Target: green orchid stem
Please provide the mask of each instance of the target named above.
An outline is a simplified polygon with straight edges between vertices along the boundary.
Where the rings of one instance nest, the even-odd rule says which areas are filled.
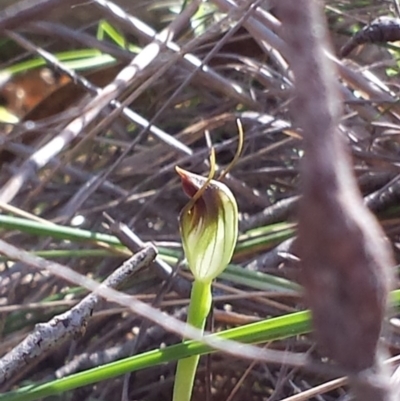
[[[207,283],[195,280],[193,284],[187,319],[187,323],[201,330],[204,330],[207,317],[210,311],[212,298],[211,287],[211,282],[207,282]],[[191,357],[185,358],[178,361],[176,373],[173,396],[173,401],[190,401],[191,399],[195,376],[200,356],[196,355]]]

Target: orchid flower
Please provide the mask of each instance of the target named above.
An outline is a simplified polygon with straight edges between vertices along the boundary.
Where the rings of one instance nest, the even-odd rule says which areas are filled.
[[[213,179],[215,168],[215,154],[213,148],[210,157],[211,170],[208,178],[192,173],[176,166],[176,170],[180,177],[184,192],[191,198],[181,212],[179,220],[182,243],[187,262],[194,278],[187,318],[187,322],[198,329],[204,331],[205,322],[210,311],[212,300],[211,283],[228,265],[233,255],[237,240],[238,232],[238,207],[234,196],[228,187],[220,181]],[[173,401],[190,401],[199,357],[199,355],[182,359],[178,362],[174,386]],[[239,124],[239,143],[238,150],[232,162],[219,178],[224,176],[235,163],[240,155],[243,143],[243,132]]]

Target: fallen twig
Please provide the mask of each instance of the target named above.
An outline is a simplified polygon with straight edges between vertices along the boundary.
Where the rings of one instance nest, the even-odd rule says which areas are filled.
[[[20,344],[13,348],[10,352],[0,359],[0,384],[3,384],[17,372],[34,361],[47,351],[59,347],[65,340],[81,336],[84,332],[94,308],[100,298],[99,294],[93,293],[84,298],[81,302],[66,312],[54,317],[49,322],[37,324],[33,332],[26,337]],[[101,288],[117,288],[123,283],[133,274],[155,259],[157,252],[154,246],[147,244],[146,247],[137,253],[125,262],[100,285]]]

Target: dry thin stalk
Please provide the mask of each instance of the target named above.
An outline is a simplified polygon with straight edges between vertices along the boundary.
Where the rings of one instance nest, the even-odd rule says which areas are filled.
[[[51,10],[61,5],[73,5],[82,1],[80,0],[37,0],[33,1],[29,0],[22,0],[0,11],[0,31],[17,28],[25,24],[30,20],[37,18],[47,13]]]
[[[258,104],[252,99],[238,83],[229,80],[218,73],[208,66],[203,64],[201,60],[196,56],[188,52],[187,45],[184,50],[177,44],[170,39],[166,44],[167,48],[177,54],[182,54],[182,65],[190,71],[194,71],[198,74],[202,84],[226,94],[251,107],[258,108]],[[153,29],[142,21],[135,17],[126,13],[121,7],[107,0],[95,0],[96,4],[106,11],[111,18],[124,25],[138,36],[147,42],[152,40],[158,34]]]
[[[101,89],[97,87],[85,78],[68,69],[61,63],[50,53],[42,49],[38,48],[20,35],[15,33],[9,32],[9,36],[28,50],[37,53],[47,61],[51,65],[71,78],[73,82],[77,82],[94,96],[100,93]],[[155,136],[177,150],[181,150],[185,151],[187,148],[173,137],[152,124],[129,108],[124,106],[117,100],[113,100],[109,103],[113,108],[119,111],[129,120],[147,129]],[[76,211],[99,186],[106,180],[102,175],[96,175],[86,182],[84,186],[78,191],[64,207],[59,214],[59,216],[71,217]],[[191,3],[161,34],[173,40],[174,35],[181,30],[183,26],[187,23],[198,8],[199,2],[197,1]],[[103,123],[89,132],[70,153],[68,158],[63,162],[65,163],[72,157],[71,153],[76,154],[83,144],[98,133],[105,122],[103,119]],[[52,174],[48,176],[46,181],[42,182],[40,186],[29,196],[34,198],[37,194],[57,170],[53,170]],[[105,119],[108,120],[114,118],[114,112]],[[158,75],[162,74],[166,66],[164,65],[160,70]],[[157,73],[151,77],[151,81],[155,81]],[[109,169],[107,175],[113,170]],[[128,148],[124,154],[128,152]]]
[[[64,41],[73,42],[97,49],[104,53],[108,54],[114,57],[118,60],[122,60],[130,62],[132,58],[132,54],[129,50],[122,49],[113,44],[109,43],[105,41],[99,40],[91,35],[84,32],[75,30],[58,23],[43,21],[38,22],[32,22],[26,27],[26,31],[31,33],[32,32],[47,35],[53,38],[58,38]]]
[[[247,218],[240,224],[240,229],[244,232],[256,227],[272,224],[280,221],[284,221],[289,215],[297,204],[300,196],[293,196],[281,200],[266,208],[260,212],[252,215]]]
[[[211,83],[212,89],[217,89],[229,96],[231,96],[256,109],[259,109],[259,104],[251,99],[238,84],[231,82],[217,74],[209,67],[205,64],[211,59],[212,53],[218,49],[224,43],[224,39],[230,37],[230,31],[216,45],[203,61],[187,52],[191,49],[206,39],[202,36],[191,41],[182,48],[178,46],[171,40],[165,43],[166,48],[173,51],[182,57],[181,61],[185,67],[193,72],[199,74],[205,81],[201,84]],[[141,21],[130,15],[126,14],[123,10],[113,3],[106,0],[96,0],[96,3],[109,12],[111,16],[122,22],[139,34],[141,34],[147,39],[152,29]],[[238,193],[243,193],[255,203],[264,206],[269,203],[269,199],[251,188],[247,187],[243,182],[236,179],[229,173],[225,178],[233,190]],[[157,112],[150,121],[149,125],[153,123],[166,108],[168,104],[175,96],[189,81],[193,76],[190,74],[163,106]],[[241,16],[241,20],[247,19],[252,9],[249,9],[245,14]],[[139,138],[147,129],[147,126],[138,134]],[[189,154],[193,153],[191,149],[187,148],[184,153]],[[118,164],[122,157],[115,163]],[[250,1],[246,5],[251,6]]]
[[[394,264],[391,253],[384,239],[383,232],[373,216],[364,205],[353,175],[349,158],[338,130],[341,111],[338,88],[333,66],[326,55],[327,41],[327,31],[319,3],[311,0],[281,0],[277,6],[278,15],[282,23],[282,34],[290,50],[288,59],[296,82],[296,97],[293,112],[297,122],[303,130],[305,156],[302,167],[302,183],[303,193],[299,208],[299,235],[297,247],[303,270],[303,281],[306,299],[313,313],[313,322],[316,339],[323,351],[350,375],[350,382],[359,400],[391,400],[393,395],[389,387],[389,379],[382,373],[378,352],[378,345],[386,310],[389,285],[389,270]]]
[[[81,169],[70,166],[65,166],[57,157],[53,157],[49,162],[50,166],[55,169],[59,169],[67,175],[69,175],[80,182],[84,183],[94,178],[95,176]],[[3,147],[18,156],[23,157],[28,157],[35,152],[32,147],[19,143],[10,142]],[[125,196],[129,193],[127,191],[107,180],[102,183],[101,188],[104,192],[108,193],[114,196]]]
[[[81,116],[75,119],[70,123],[54,138],[37,151],[25,161],[19,169],[0,190],[0,200],[4,202],[11,202],[29,178],[38,170],[44,167],[52,158],[60,153],[74,139],[92,122],[105,107],[116,98],[128,87],[139,80],[148,67],[152,65],[166,45],[177,28],[175,23],[171,24],[173,29],[167,28],[155,37],[152,42],[145,47],[138,55],[134,57],[130,64],[121,71],[109,85],[97,92],[97,94],[86,106]]]
[[[279,31],[280,23],[273,16],[269,16],[267,11],[256,8],[253,16],[248,18],[243,22],[243,26],[247,29],[252,36],[259,41],[263,41],[277,50],[284,56],[290,56],[290,52],[284,40],[274,32]],[[366,97],[375,99],[378,101],[394,101],[395,99],[389,92],[386,86],[379,78],[371,74],[370,76],[375,82],[379,83],[379,87],[364,76],[364,74],[360,74],[354,71],[332,55],[334,53],[330,52],[329,55],[337,65],[338,71],[342,78],[353,88],[363,93]],[[240,9],[235,0],[213,0],[213,2],[225,12],[233,12]],[[357,110],[362,113],[370,120],[376,119],[376,112],[367,106],[358,106]],[[345,93],[348,89],[342,84],[339,89]],[[380,119],[386,119],[386,116],[381,116]]]

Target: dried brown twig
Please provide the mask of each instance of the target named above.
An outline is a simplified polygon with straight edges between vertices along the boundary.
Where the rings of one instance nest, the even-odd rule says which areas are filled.
[[[325,53],[327,46],[327,33],[320,4],[312,0],[283,0],[276,6],[282,23],[282,34],[290,50],[289,59],[296,83],[296,97],[293,112],[297,122],[303,131],[305,155],[302,167],[302,185],[303,193],[299,207],[299,236],[297,246],[302,266],[306,300],[312,311],[315,335],[318,343],[326,354],[350,374],[351,384],[359,400],[394,400],[388,377],[382,373],[378,352],[378,345],[386,309],[389,285],[389,272],[394,263],[380,227],[364,205],[351,169],[349,158],[338,130],[341,108],[333,67]]]
[[[63,5],[72,5],[80,2],[82,0],[36,0],[32,2],[31,0],[22,0],[0,11],[0,32],[9,29],[17,28],[22,25],[35,18],[39,17],[58,6]]]
[[[351,38],[347,41],[340,51],[340,57],[346,57],[358,46],[367,43],[384,43],[396,41],[400,39],[400,19],[391,17],[381,17],[376,19],[359,31]]]

